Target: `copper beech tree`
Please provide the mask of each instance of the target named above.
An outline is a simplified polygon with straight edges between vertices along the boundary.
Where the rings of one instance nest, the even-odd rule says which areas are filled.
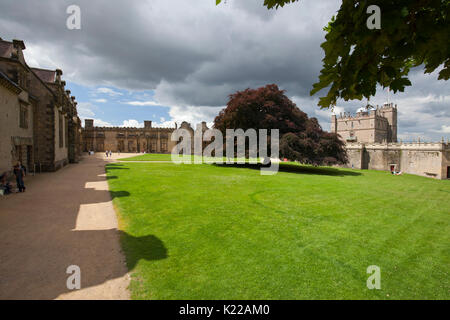
[[[306,113],[302,111],[274,83],[257,89],[247,89],[243,91],[239,91],[231,95],[226,108],[221,111],[214,121],[214,127],[219,130],[225,135],[227,129],[279,129],[280,141],[280,157],[298,161],[305,164],[320,165],[342,164],[347,162],[347,156],[343,140],[342,142],[336,134],[323,131],[316,118],[309,118]]]

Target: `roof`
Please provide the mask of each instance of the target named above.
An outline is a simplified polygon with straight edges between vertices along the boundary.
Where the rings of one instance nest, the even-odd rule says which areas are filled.
[[[31,68],[39,78],[43,81],[47,83],[55,83],[56,79],[56,71],[54,70],[50,70],[35,68]]]
[[[22,90],[17,84],[10,79],[7,75],[0,71],[0,84],[4,86],[17,94],[21,92]]]

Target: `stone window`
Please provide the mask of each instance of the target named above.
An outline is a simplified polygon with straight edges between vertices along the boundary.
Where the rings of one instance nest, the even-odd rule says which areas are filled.
[[[28,107],[22,104],[20,106],[20,121],[19,125],[21,129],[22,128],[27,129],[28,127]]]
[[[167,152],[167,139],[162,139],[161,142],[161,152]]]

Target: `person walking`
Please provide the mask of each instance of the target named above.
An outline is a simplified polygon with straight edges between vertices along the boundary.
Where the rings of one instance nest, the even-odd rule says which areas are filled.
[[[14,174],[16,177],[17,188],[19,189],[19,192],[25,192],[26,187],[25,187],[23,179],[24,178],[26,174],[25,173],[24,167],[22,166],[20,161],[14,166],[13,170]]]

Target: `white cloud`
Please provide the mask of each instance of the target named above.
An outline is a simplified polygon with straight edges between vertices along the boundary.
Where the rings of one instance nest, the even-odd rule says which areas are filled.
[[[130,102],[125,102],[125,104],[135,106],[164,106],[159,103],[154,101],[128,101]]]
[[[196,124],[202,123],[200,122],[205,121],[210,125],[211,125],[214,119],[224,107],[210,107],[202,106],[204,107],[186,106],[172,106],[169,111],[169,115],[170,115],[172,122],[176,122],[179,124],[184,121],[190,123],[194,128]]]
[[[104,121],[100,119],[94,119],[94,125],[100,127],[112,127],[113,125],[111,123]]]
[[[78,113],[80,117],[81,118],[85,118],[94,117],[95,115],[95,113],[93,109],[95,108],[95,106],[88,102],[79,102],[77,106]]]
[[[132,119],[128,119],[130,120],[124,120],[122,125],[120,126],[123,127],[141,128],[145,127],[144,126],[144,123],[140,123],[138,120]]]
[[[106,103],[107,101],[107,99],[106,99],[100,98],[102,99],[95,99],[92,101],[99,103]]]
[[[119,96],[123,95],[123,94],[110,88],[104,87],[99,87],[101,88],[97,88],[96,92],[102,94],[107,94],[111,96]]]
[[[84,127],[84,123],[85,119],[93,119],[94,121],[94,126],[99,127],[112,127],[113,125],[111,123],[104,121],[100,119],[89,117],[81,117],[80,115],[80,118],[82,122],[82,127]]]
[[[442,125],[440,132],[447,133],[449,133],[450,135],[450,126],[444,125]]]

